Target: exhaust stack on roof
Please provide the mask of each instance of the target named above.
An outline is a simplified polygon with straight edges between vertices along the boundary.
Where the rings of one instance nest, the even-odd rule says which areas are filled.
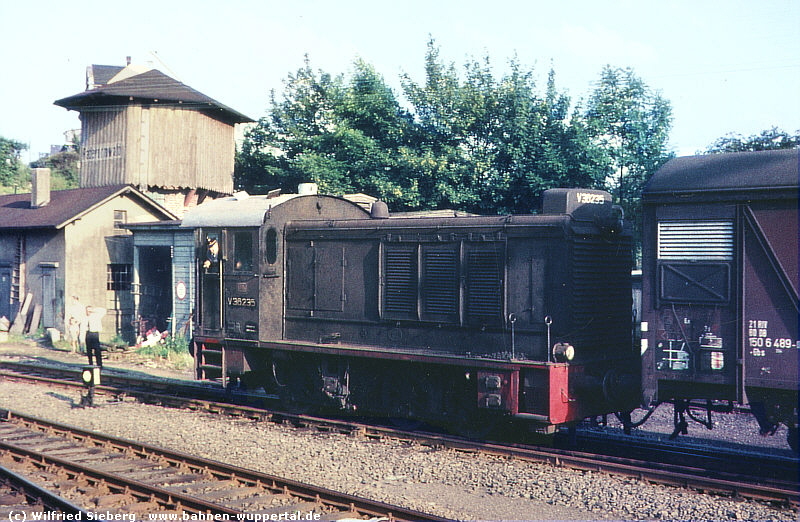
[[[318,192],[318,185],[315,183],[302,183],[298,185],[298,194],[303,195],[316,195]]]

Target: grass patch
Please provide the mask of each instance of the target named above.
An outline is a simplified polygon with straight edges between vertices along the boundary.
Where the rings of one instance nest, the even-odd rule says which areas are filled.
[[[193,366],[194,362],[193,358],[189,352],[189,341],[183,337],[174,337],[168,336],[161,342],[152,345],[139,347],[135,350],[137,354],[149,357],[165,359],[174,367],[178,369],[183,369]]]

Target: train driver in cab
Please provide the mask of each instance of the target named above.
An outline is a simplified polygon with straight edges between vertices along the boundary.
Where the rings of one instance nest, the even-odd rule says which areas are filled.
[[[206,251],[206,258],[203,262],[203,268],[207,269],[214,265],[218,264],[219,256],[219,245],[216,237],[207,236],[206,241],[207,246]]]

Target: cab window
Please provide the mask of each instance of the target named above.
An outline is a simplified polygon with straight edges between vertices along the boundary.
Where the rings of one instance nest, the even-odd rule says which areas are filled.
[[[236,271],[253,271],[253,240],[252,233],[249,231],[234,232],[234,244],[233,269]]]

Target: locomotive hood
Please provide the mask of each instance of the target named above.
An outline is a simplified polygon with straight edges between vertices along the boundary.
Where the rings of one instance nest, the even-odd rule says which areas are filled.
[[[274,210],[284,207],[287,203],[299,201],[303,198],[341,202],[338,206],[355,207],[357,215],[369,216],[367,212],[358,204],[335,196],[319,195],[315,193],[283,194],[275,196],[269,195],[250,195],[245,192],[239,192],[232,196],[213,200],[202,204],[189,210],[185,213],[181,224],[181,228],[222,227],[260,227]]]
[[[259,226],[263,223],[265,214],[271,209],[302,195],[298,194],[285,194],[274,197],[263,195],[250,195],[245,192],[239,192],[232,196],[213,200],[202,204],[187,211],[184,216],[180,227],[191,228],[222,226],[234,226],[238,227]]]

